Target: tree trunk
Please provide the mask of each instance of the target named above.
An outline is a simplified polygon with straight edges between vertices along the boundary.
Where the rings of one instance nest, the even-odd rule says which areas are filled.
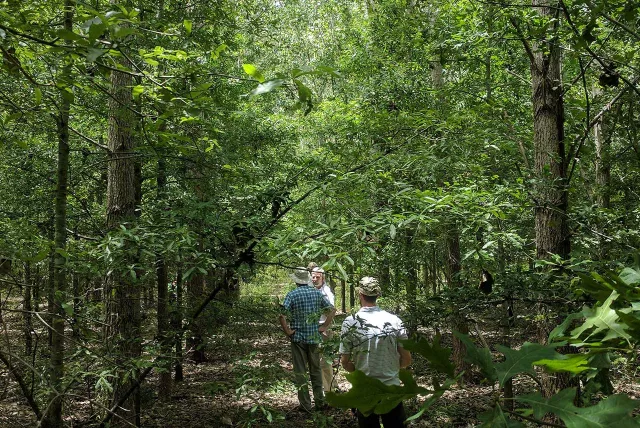
[[[341,279],[341,307],[342,313],[346,313],[346,281],[345,279]]]
[[[32,289],[36,285],[32,283],[31,266],[30,262],[24,262],[24,281],[26,285],[23,289],[23,306],[24,310],[23,315],[25,343],[25,356],[31,356],[33,349],[33,341],[32,334],[33,330],[32,315],[31,311],[33,310],[32,303]]]
[[[183,335],[182,323],[183,319],[183,309],[182,311],[183,299],[182,270],[179,266],[176,276],[173,300],[173,307],[171,311],[171,328],[174,333],[175,345],[175,381],[178,382],[184,379],[182,363],[183,355],[183,349],[182,345]]]
[[[169,401],[171,394],[171,360],[170,356],[171,350],[171,339],[169,334],[168,285],[168,274],[165,260],[162,254],[156,253],[156,260],[157,288],[157,334],[160,345],[160,357],[158,391],[158,398],[162,401]],[[164,158],[161,155],[158,160],[157,183],[157,200],[161,203],[164,201],[166,188],[166,166]]]
[[[65,316],[64,306],[66,298],[67,287],[66,268],[66,259],[64,255],[67,239],[66,227],[67,219],[68,174],[69,166],[69,121],[71,102],[71,98],[67,90],[71,90],[70,85],[61,89],[60,109],[57,119],[58,152],[56,194],[54,211],[55,219],[54,243],[56,250],[54,257],[54,279],[50,297],[53,303],[50,350],[50,382],[49,405],[41,423],[42,428],[63,428],[62,412],[64,387],[62,383],[64,374]],[[75,7],[75,0],[66,0],[64,6],[64,30],[72,31],[73,18]],[[59,80],[61,84],[69,85],[72,69],[71,58],[64,58],[67,63],[62,70]]]
[[[557,8],[551,8],[549,0],[534,0],[534,9],[543,20],[551,20],[546,34],[533,45],[533,49],[529,50],[532,85],[533,131],[536,183],[534,194],[535,200],[535,226],[537,259],[548,259],[553,255],[557,255],[564,259],[568,258],[570,251],[570,239],[567,219],[568,199],[567,166],[564,138],[564,122],[563,95],[561,72],[561,52],[558,39],[559,18]],[[543,389],[542,393],[547,396],[569,386],[569,376],[561,373],[554,377],[545,374],[542,379]],[[538,328],[538,335],[540,343],[545,343],[551,326],[546,322],[540,322]]]
[[[136,184],[135,163],[132,158],[134,146],[132,135],[134,124],[134,116],[129,109],[132,103],[131,89],[133,82],[130,74],[116,71],[112,71],[110,79],[111,85],[111,96],[109,100],[109,117],[108,140],[109,156],[107,194],[107,227],[112,230],[135,221],[136,195]],[[112,270],[105,296],[107,300],[107,320],[115,334],[108,339],[113,343],[119,370],[114,391],[113,403],[117,403],[122,396],[131,388],[138,375],[138,370],[131,367],[132,360],[138,359],[141,353],[140,341],[140,291],[135,279],[120,267],[132,264],[135,258],[127,247],[130,243],[126,243],[120,265]],[[114,421],[125,421],[136,426],[140,426],[139,403],[139,387],[123,404],[116,412],[120,417]],[[122,60],[124,68],[131,69],[131,64],[126,60]]]
[[[537,257],[546,260],[553,253],[565,258],[570,254],[570,240],[567,220],[568,196],[564,134],[564,116],[561,73],[561,53],[556,34],[559,21],[555,21],[544,40],[534,45],[530,65],[532,80],[532,96],[534,125],[533,136],[535,160],[535,170],[537,182],[536,189],[535,225]],[[553,19],[557,13],[548,4],[548,0],[534,0],[535,10],[544,19]]]

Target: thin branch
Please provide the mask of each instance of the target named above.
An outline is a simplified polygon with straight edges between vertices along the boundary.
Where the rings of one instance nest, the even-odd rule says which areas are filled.
[[[562,7],[565,16],[573,32],[576,36],[580,37],[580,33],[576,27],[566,6],[563,1],[558,2]],[[587,45],[585,45],[585,48],[590,55],[606,70],[609,68],[599,56]],[[619,77],[621,79],[639,95],[640,95],[640,89],[635,86],[635,82],[632,82],[620,74]]]
[[[595,126],[605,113],[609,111],[615,103],[617,103],[627,90],[631,87],[631,85],[624,88],[608,103],[604,107],[588,124],[581,137],[577,145],[577,149],[574,152],[575,143],[569,149],[569,156],[566,163],[572,163],[571,170],[568,176],[567,183],[568,185],[570,182],[576,166],[578,156],[592,129]],[[633,80],[632,86],[640,80],[640,75]]]
[[[516,31],[520,40],[522,43],[528,56],[532,66],[537,68],[537,64],[532,49],[521,30],[518,23],[514,17],[510,16],[509,19],[510,22]]]
[[[56,44],[55,41],[53,42],[47,41],[18,31],[9,27],[3,26],[5,25],[0,24],[0,29],[2,29],[17,36],[31,40],[44,45],[60,48],[65,48],[65,46]],[[55,39],[56,41],[60,39]]]
[[[514,411],[512,411],[506,408],[502,408],[503,411],[512,415],[516,416],[520,418],[537,424],[543,426],[548,426],[553,427],[564,428],[565,426],[564,425],[554,424],[556,423],[542,421],[537,419],[525,416]]]
[[[69,126],[69,130],[86,141],[105,151],[110,152],[109,148],[106,146],[97,141],[92,139],[73,128],[73,127]]]
[[[618,26],[637,39],[640,40],[640,35],[622,23],[618,21],[603,11],[599,11],[600,15],[610,22]],[[587,3],[589,7],[592,11],[596,9],[592,3],[588,1]]]
[[[2,361],[9,370],[20,387],[24,396],[29,404],[29,405],[38,419],[42,417],[41,411],[37,403],[34,398],[32,393],[30,393],[28,385],[24,381],[20,372],[16,367],[14,367],[9,358],[0,350],[0,361]]]
[[[134,382],[126,393],[121,396],[117,403],[114,404],[111,409],[108,409],[108,413],[100,423],[100,427],[104,427],[108,425],[109,421],[116,415],[116,411],[141,384],[148,375],[150,374],[154,367],[152,366],[146,368]]]

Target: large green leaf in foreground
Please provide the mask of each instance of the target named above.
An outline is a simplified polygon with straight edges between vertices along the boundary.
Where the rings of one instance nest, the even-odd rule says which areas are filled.
[[[407,350],[419,354],[428,360],[436,371],[446,374],[450,377],[454,377],[454,365],[450,362],[451,349],[447,348],[443,348],[440,344],[440,337],[436,336],[431,344],[426,340],[412,341],[414,340],[401,340],[402,346]]]
[[[403,384],[402,386],[390,385],[386,385],[379,380],[368,376],[362,371],[357,370],[352,373],[346,375],[347,380],[352,384],[352,388],[347,392],[343,394],[337,394],[329,391],[326,395],[327,402],[334,407],[345,408],[358,408],[364,415],[368,415],[372,413],[381,414],[388,412],[398,405],[401,401],[415,397],[417,395],[426,395],[435,392],[419,386],[418,386],[409,371],[405,370],[400,370],[400,379]]]
[[[621,394],[610,396],[593,406],[585,408],[578,408],[573,404],[576,388],[568,388],[549,398],[544,398],[538,393],[515,397],[518,401],[532,406],[536,418],[541,419],[546,413],[550,412],[561,418],[568,428],[608,428],[613,427],[617,428],[640,427],[640,421],[631,417],[631,413],[639,402]]]

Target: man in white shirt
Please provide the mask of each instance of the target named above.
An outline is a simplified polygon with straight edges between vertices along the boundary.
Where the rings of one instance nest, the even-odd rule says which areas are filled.
[[[355,315],[347,317],[342,324],[340,350],[342,367],[349,372],[360,370],[368,376],[378,379],[387,385],[400,385],[399,370],[408,366],[411,362],[411,354],[400,345],[399,339],[407,339],[407,333],[401,320],[395,315],[383,310],[377,306],[377,298],[382,294],[377,279],[370,277],[365,277],[360,280],[357,290],[359,297],[361,308]],[[382,415],[373,414],[366,416],[357,411],[359,428],[380,427],[380,417],[385,428],[402,428],[406,418],[402,402],[397,407]]]
[[[337,384],[334,376],[332,364],[333,358],[325,356],[325,352],[321,352],[321,357],[320,364],[322,368],[323,388],[325,393],[331,391],[335,391]],[[319,267],[313,267],[311,274],[312,284],[317,289],[328,299],[331,304],[335,307],[335,297],[329,286],[325,283],[325,271]],[[329,327],[322,335],[323,340],[330,339],[333,335],[333,333]],[[322,314],[319,322],[322,326],[326,320],[326,315]]]

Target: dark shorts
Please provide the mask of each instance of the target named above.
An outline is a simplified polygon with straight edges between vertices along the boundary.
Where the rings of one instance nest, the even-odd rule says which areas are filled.
[[[388,413],[382,415],[378,415],[374,413],[368,416],[364,416],[360,411],[357,411],[358,425],[359,428],[380,428],[380,418],[385,428],[403,428],[406,417],[402,402]]]

